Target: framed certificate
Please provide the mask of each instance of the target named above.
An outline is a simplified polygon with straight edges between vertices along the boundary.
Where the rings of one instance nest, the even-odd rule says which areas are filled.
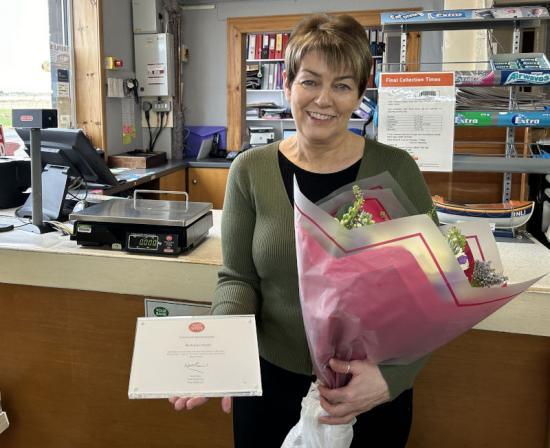
[[[163,398],[174,396],[203,396],[207,397],[222,396],[255,396],[262,395],[261,381],[255,319],[254,315],[228,316],[191,316],[138,318],[137,323],[128,394],[130,399]]]

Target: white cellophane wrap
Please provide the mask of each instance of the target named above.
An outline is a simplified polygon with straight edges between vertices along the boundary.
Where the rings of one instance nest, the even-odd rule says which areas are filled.
[[[302,400],[302,405],[299,423],[294,426],[288,434],[281,448],[348,448],[351,444],[353,437],[353,423],[338,425],[330,425],[320,424],[318,420],[320,416],[327,415],[320,405],[320,398],[317,383],[312,383],[307,395]]]
[[[315,373],[320,382],[331,388],[343,386],[349,379],[346,375],[336,374],[327,366],[331,357],[343,360],[367,360],[380,364],[407,364],[435,350],[465,332],[500,308],[541,278],[495,288],[477,288],[471,286],[449,245],[444,234],[449,228],[439,227],[426,214],[417,214],[411,202],[388,173],[347,185],[316,204],[308,200],[294,182],[296,249],[297,253],[300,296],[305,328]],[[334,212],[343,205],[353,202],[352,186],[358,184],[368,196],[375,196],[388,212],[391,220],[348,230],[333,218]],[[490,261],[497,272],[502,273],[502,266],[494,238],[488,224],[480,221],[456,224],[467,240],[475,259]]]

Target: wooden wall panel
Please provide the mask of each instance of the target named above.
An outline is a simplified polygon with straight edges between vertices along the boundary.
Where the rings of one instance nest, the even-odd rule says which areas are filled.
[[[232,448],[231,417],[221,412],[219,399],[213,399],[207,405],[192,412],[175,412],[167,400],[129,400],[127,395],[136,319],[144,314],[144,298],[136,296],[0,284],[0,338],[3,342],[0,352],[0,390],[2,394],[2,407],[8,414],[11,426],[1,437],[1,448],[39,447],[44,448],[123,448],[178,447],[182,448],[209,447]]]
[[[502,193],[503,175],[499,173],[486,173],[460,172],[456,171],[452,173],[423,173],[432,193],[439,195],[450,201],[461,203],[473,203],[502,202]],[[505,152],[505,138],[506,132],[505,128],[492,128],[460,127],[455,129],[455,138],[454,153],[459,154],[473,154],[487,156],[502,156]],[[526,195],[526,176],[515,173],[512,177],[512,198],[517,199]],[[528,135],[524,128],[517,128],[515,138],[518,153],[523,155],[524,142]]]
[[[75,77],[76,107],[76,126],[85,130],[94,145],[103,149],[107,152],[106,141],[105,102],[105,79],[103,65],[102,9],[102,0],[73,0],[73,18]]]
[[[196,448],[232,448],[231,418],[219,410],[219,400],[213,399],[205,406],[188,413],[176,413],[166,400],[128,400],[127,393],[136,318],[143,315],[143,298],[137,296],[0,284],[0,336],[3,343],[0,352],[0,388],[3,408],[9,415],[11,426],[1,437],[1,448],[39,447],[44,448],[150,448]],[[515,448],[548,448],[550,404],[550,338],[472,330],[434,353],[415,384],[413,428],[408,448],[475,448],[482,447]]]
[[[451,173],[423,173],[432,194],[436,194],[442,196],[446,199],[458,203],[498,203],[502,201],[502,189],[503,175],[500,173],[470,173],[455,172]],[[520,194],[520,188],[521,174],[513,176],[512,198],[518,198]]]
[[[416,381],[415,388],[413,426],[408,448],[444,447],[449,448],[515,448],[519,447],[546,448],[550,447],[550,422],[550,338],[472,330],[434,353]]]

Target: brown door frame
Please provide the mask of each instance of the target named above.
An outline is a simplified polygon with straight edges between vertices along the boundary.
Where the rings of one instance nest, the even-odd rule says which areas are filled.
[[[282,15],[259,17],[249,17],[227,18],[227,102],[228,150],[238,150],[242,143],[245,132],[246,90],[245,79],[246,51],[246,34],[255,33],[292,30],[301,19],[310,14],[295,14],[291,15]],[[372,10],[370,11],[358,11],[336,12],[332,14],[348,14],[355,18],[364,28],[380,28],[380,14],[391,10]],[[407,61],[412,67],[416,67],[419,61],[420,32],[408,33],[407,54]],[[412,8],[411,10],[419,10],[419,8]]]

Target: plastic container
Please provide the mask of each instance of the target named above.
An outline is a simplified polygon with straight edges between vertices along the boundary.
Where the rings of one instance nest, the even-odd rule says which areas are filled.
[[[203,141],[212,137],[217,133],[220,135],[220,142],[219,149],[227,149],[226,140],[226,127],[220,126],[187,126],[184,131],[188,134],[185,140],[185,157],[196,157],[198,154]]]

